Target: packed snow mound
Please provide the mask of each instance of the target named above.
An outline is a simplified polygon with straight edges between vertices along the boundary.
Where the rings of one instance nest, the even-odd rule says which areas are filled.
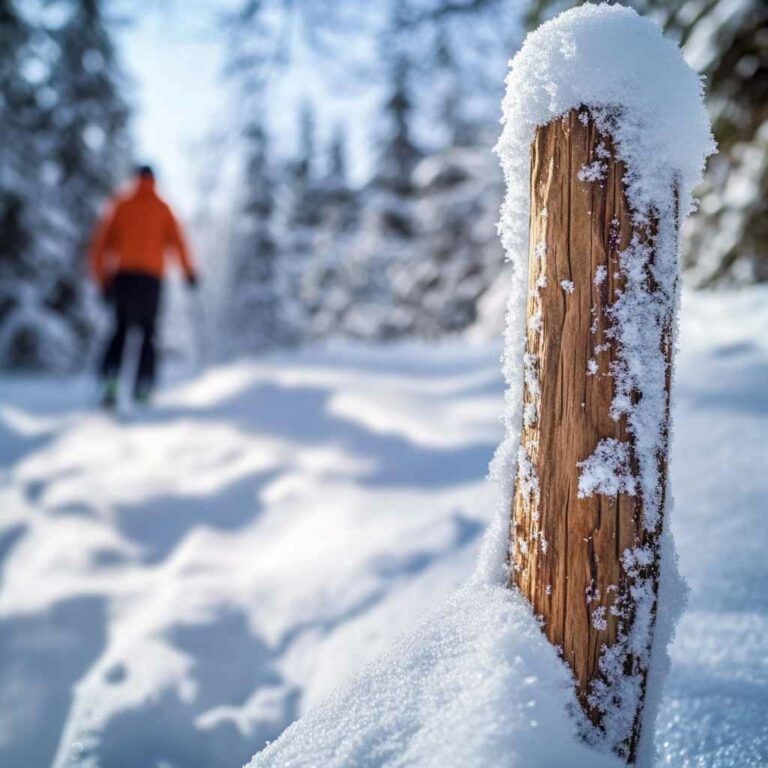
[[[575,725],[567,710],[576,706],[570,675],[544,637],[521,596],[503,587],[473,583],[465,586],[395,645],[394,649],[286,731],[280,739],[254,758],[249,768],[301,767],[326,768],[418,766],[422,767],[473,766],[508,768],[607,768],[622,765],[615,757],[597,753],[577,741]]]

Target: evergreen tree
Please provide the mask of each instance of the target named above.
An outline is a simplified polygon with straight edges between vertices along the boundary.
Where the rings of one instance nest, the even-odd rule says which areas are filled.
[[[297,185],[307,187],[310,183],[315,171],[314,166],[316,158],[315,142],[316,124],[314,109],[311,102],[305,101],[302,106],[299,113],[299,151],[297,160],[295,164],[295,174]]]
[[[483,143],[487,152],[495,135],[501,80],[484,74],[508,57],[518,18],[501,0],[455,3],[448,0],[426,3],[416,0],[390,0],[383,9],[354,4],[359,26],[348,23],[332,30],[325,26],[333,15],[311,13],[312,6],[277,1],[272,18],[263,4],[243,2],[233,38],[241,64],[263,79],[279,77],[282,69],[290,66],[293,36],[264,35],[281,14],[299,21],[294,28],[313,30],[304,42],[310,51],[319,51],[332,33],[336,37],[376,34],[375,60],[369,63],[382,85],[383,96],[373,131],[373,172],[369,184],[353,191],[345,181],[336,190],[318,170],[293,162],[287,165],[291,205],[278,204],[278,262],[287,269],[300,272],[301,337],[336,333],[365,338],[394,338],[418,331],[434,335],[436,324],[446,319],[451,330],[459,323],[455,306],[442,313],[433,308],[428,323],[424,314],[423,280],[414,277],[434,268],[433,254],[423,253],[419,196],[424,192],[414,183],[414,171],[426,154],[457,145],[467,147]],[[453,253],[457,261],[468,259],[466,270],[476,270],[478,259],[462,248],[445,254],[451,274],[464,274],[462,265],[450,263]],[[370,47],[350,44],[345,75],[352,79],[360,53]],[[450,227],[474,232],[474,221],[450,221]],[[428,225],[438,231],[439,209]],[[465,206],[454,206],[453,213],[469,211]],[[494,198],[488,209],[497,209],[500,199]],[[308,154],[301,148],[299,158]]]
[[[418,201],[416,211],[419,233],[419,253],[407,263],[398,278],[406,295],[412,296],[413,332],[420,337],[435,338],[448,333],[461,331],[474,324],[477,318],[478,304],[502,271],[504,259],[496,228],[499,205],[503,195],[503,177],[494,157],[485,148],[450,148],[425,159],[415,171]]]
[[[0,367],[8,369],[41,370],[69,370],[83,360],[81,313],[75,310],[62,286],[65,279],[81,286],[84,275],[71,273],[73,266],[62,257],[62,244],[59,237],[62,220],[51,193],[58,180],[56,159],[50,148],[56,129],[50,118],[56,95],[40,73],[53,70],[59,61],[50,59],[47,45],[36,45],[45,35],[29,26],[18,4],[3,1],[0,12],[0,77],[2,88],[0,123],[3,138],[0,165]]]
[[[49,120],[52,137],[50,151],[57,173],[51,201],[59,213],[58,249],[61,256],[60,273],[52,291],[51,299],[60,313],[68,317],[77,330],[83,352],[89,340],[89,311],[83,289],[85,260],[90,237],[105,201],[129,169],[130,153],[127,131],[129,111],[123,95],[124,83],[101,0],[66,0],[69,14],[66,22],[52,34],[59,54],[51,72],[49,87],[56,97]]]
[[[436,111],[437,124],[442,127],[445,133],[445,146],[441,148],[479,145],[481,132],[479,126],[466,115],[466,105],[470,98],[466,86],[466,78],[460,67],[453,50],[447,29],[442,24],[437,27],[434,45],[434,76],[429,79],[437,100]]]
[[[341,125],[337,125],[334,129],[329,148],[326,178],[328,184],[331,188],[348,189],[347,135],[345,130]]]
[[[94,321],[93,304],[88,301],[84,263],[90,234],[103,199],[109,191],[125,157],[127,109],[121,98],[113,47],[97,0],[59,3],[69,13],[62,24],[53,29],[29,28],[16,4],[7,0],[0,5],[0,77],[3,97],[0,112],[3,141],[0,164],[0,367],[60,371],[77,367],[87,359]]]
[[[35,299],[35,283],[38,277],[34,256],[37,236],[37,214],[34,185],[29,179],[37,167],[37,158],[31,138],[38,112],[31,85],[21,74],[30,54],[29,43],[29,30],[16,5],[11,1],[0,4],[0,132],[2,139],[0,146],[0,367],[14,368],[34,365],[35,352],[23,326],[28,307]]]
[[[314,110],[310,102],[304,102],[298,113],[298,145],[296,157],[286,165],[284,192],[280,197],[277,220],[278,240],[278,257],[276,263],[276,290],[280,296],[283,326],[282,343],[298,343],[306,339],[310,334],[312,307],[306,304],[303,288],[314,259],[315,242],[326,202],[325,189],[318,174],[316,150],[316,131]]]
[[[423,155],[414,138],[411,82],[414,66],[406,47],[382,48],[388,80],[381,118],[383,129],[379,134],[378,159],[373,179],[363,193],[360,225],[345,265],[349,292],[352,297],[343,320],[343,332],[356,337],[371,339],[391,339],[409,334],[412,330],[412,318],[409,308],[415,297],[407,294],[406,283],[397,280],[409,258],[413,256],[415,237],[413,169]],[[391,30],[401,29],[406,22],[404,2],[394,4],[390,26]],[[398,35],[390,31],[384,39],[385,46]]]
[[[385,129],[379,140],[380,150],[375,176],[375,183],[390,190],[393,194],[402,197],[408,197],[412,191],[412,171],[422,155],[414,140],[412,124],[413,106],[410,87],[412,64],[404,54],[400,53],[395,55],[388,67],[388,93],[383,106],[383,120]]]
[[[721,281],[768,281],[768,5],[762,0],[744,0],[733,9],[727,20],[715,23],[711,41],[714,54],[704,67],[714,131],[719,147],[719,154],[710,159],[701,198],[701,209],[691,220],[685,258],[700,284],[711,285]],[[699,24],[683,27],[682,38],[693,46],[693,34],[696,28],[707,24],[714,10],[702,6],[699,13],[706,12]]]
[[[328,147],[325,173],[316,183],[321,203],[319,207],[319,220],[314,234],[311,258],[304,273],[301,288],[301,300],[309,319],[308,334],[311,338],[325,337],[342,331],[344,319],[355,299],[354,289],[349,272],[348,257],[351,251],[350,242],[356,232],[358,213],[358,194],[351,188],[347,175],[347,144],[346,131],[340,126],[336,126]]]
[[[269,138],[262,121],[258,117],[243,133],[245,160],[244,194],[240,215],[235,228],[230,265],[230,288],[227,304],[225,338],[225,352],[232,354],[261,352],[282,343],[285,336],[283,309],[277,287],[277,265],[278,251],[274,229],[276,184],[270,158]]]

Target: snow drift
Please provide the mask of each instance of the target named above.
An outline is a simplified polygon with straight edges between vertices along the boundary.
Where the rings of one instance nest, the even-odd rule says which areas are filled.
[[[427,617],[390,652],[320,706],[289,728],[282,737],[253,760],[250,768],[270,766],[322,766],[326,768],[348,768],[352,766],[464,766],[546,768],[569,766],[604,768],[621,765],[616,758],[598,754],[576,740],[576,727],[566,709],[577,706],[569,673],[536,625],[521,597],[505,587],[473,583],[458,591],[445,605]]]
[[[692,190],[701,178],[705,159],[714,149],[698,77],[686,65],[676,44],[665,40],[656,25],[623,7],[586,5],[563,14],[531,34],[511,64],[504,107],[504,129],[497,148],[508,185],[499,231],[513,270],[507,314],[504,372],[508,384],[505,420],[507,434],[494,459],[493,474],[503,488],[503,502],[488,533],[475,576],[468,585],[379,661],[290,729],[251,763],[252,767],[325,765],[414,766],[450,765],[590,767],[618,764],[617,758],[588,749],[577,739],[577,710],[568,669],[545,640],[523,598],[506,588],[510,505],[517,466],[522,397],[527,282],[530,144],[537,127],[583,106],[613,134],[618,158],[625,163],[628,198],[638,227],[652,221],[659,223],[652,268],[647,250],[635,245],[621,262],[629,277],[627,293],[616,314],[616,331],[624,354],[622,376],[616,383],[619,397],[635,390],[646,396],[634,410],[616,401],[615,410],[626,414],[639,450],[640,476],[647,525],[653,527],[659,518],[657,461],[665,410],[651,397],[665,371],[658,338],[663,312],[678,301],[677,240],[680,216],[692,208]],[[666,661],[665,649],[682,602],[669,533],[665,531],[657,639],[650,676],[646,717],[653,719]],[[658,294],[644,293],[641,276],[651,268],[659,286]],[[646,737],[639,762],[652,762],[651,739]],[[584,179],[599,182],[600,168],[588,168]],[[602,747],[611,749],[610,733]]]

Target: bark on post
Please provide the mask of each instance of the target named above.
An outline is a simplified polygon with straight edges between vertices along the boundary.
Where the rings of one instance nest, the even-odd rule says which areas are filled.
[[[625,170],[615,156],[610,136],[601,134],[587,110],[575,110],[538,129],[531,149],[531,190],[528,316],[523,425],[513,505],[511,577],[543,621],[544,632],[573,670],[579,699],[592,724],[602,729],[612,714],[605,695],[594,697],[601,685],[611,685],[600,657],[630,635],[639,610],[630,589],[641,581],[653,589],[649,620],[654,620],[658,582],[658,556],[649,563],[627,559],[626,551],[657,552],[661,522],[650,532],[643,524],[643,499],[638,486],[627,485],[611,496],[602,492],[579,498],[580,463],[594,455],[602,441],[607,451],[622,451],[631,475],[637,476],[636,444],[624,417],[613,419],[610,408],[615,394],[614,366],[621,350],[612,330],[610,308],[624,286],[618,258],[634,236],[653,246],[654,222],[634,230],[622,180]],[[634,762],[638,742],[648,661],[639,659],[631,651],[618,655],[625,675],[634,677],[640,689],[631,719],[630,733],[620,746],[612,745],[630,763]],[[662,348],[669,364],[671,356],[670,329],[667,325]],[[666,478],[666,434],[660,462],[660,478]],[[668,409],[669,376],[663,401]],[[640,610],[648,614],[648,602]],[[660,509],[664,510],[663,488]]]

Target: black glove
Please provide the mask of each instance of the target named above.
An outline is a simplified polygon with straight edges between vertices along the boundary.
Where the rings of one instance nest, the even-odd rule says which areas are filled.
[[[186,282],[189,288],[193,289],[197,289],[199,285],[199,279],[197,273],[190,273],[186,275]]]

